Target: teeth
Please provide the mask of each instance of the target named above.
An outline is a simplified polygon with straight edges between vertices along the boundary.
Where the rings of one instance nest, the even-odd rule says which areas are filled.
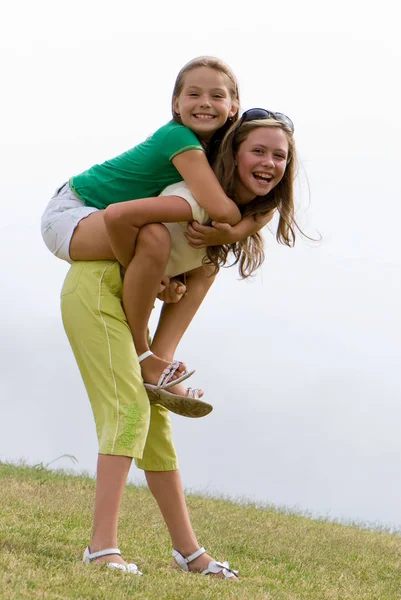
[[[272,178],[272,176],[270,175],[265,174],[267,173],[261,173],[257,172],[253,174],[256,175],[254,176],[261,178],[266,179],[264,180],[270,181]]]
[[[210,120],[214,118],[214,116],[213,115],[205,114],[195,114],[194,116],[199,119]]]

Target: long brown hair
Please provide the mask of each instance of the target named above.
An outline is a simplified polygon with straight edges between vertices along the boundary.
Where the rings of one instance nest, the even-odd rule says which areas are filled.
[[[256,220],[258,216],[264,216],[276,209],[280,214],[276,237],[277,241],[290,247],[294,246],[295,240],[295,230],[301,231],[295,220],[294,209],[294,193],[293,186],[297,171],[297,160],[293,132],[285,122],[273,119],[246,121],[239,126],[233,125],[226,135],[221,143],[219,152],[214,165],[214,171],[225,193],[237,203],[238,175],[236,164],[236,159],[239,148],[253,130],[261,127],[272,128],[282,128],[288,140],[288,154],[286,167],[284,175],[280,182],[265,196],[256,197],[253,201],[243,206],[239,205],[243,216],[253,216]],[[205,263],[214,265],[215,273],[226,264],[230,252],[234,257],[234,261],[229,266],[238,265],[240,276],[247,279],[264,261],[263,239],[259,233],[255,233],[247,238],[229,245],[207,247]]]

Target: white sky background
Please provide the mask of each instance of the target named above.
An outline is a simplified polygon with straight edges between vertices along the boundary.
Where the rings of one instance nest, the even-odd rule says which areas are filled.
[[[2,293],[0,303],[0,388],[2,407],[0,422],[0,458],[45,463],[66,452],[79,458],[78,468],[95,471],[96,441],[89,405],[61,324],[58,295],[68,266],[50,255],[41,240],[39,222],[42,211],[54,190],[70,176],[136,145],[170,118],[171,91],[178,69],[199,54],[216,54],[229,63],[239,79],[243,109],[259,106],[284,112],[294,119],[301,169],[297,191],[300,223],[312,237],[320,230],[324,240],[318,245],[299,240],[295,249],[280,247],[266,231],[266,263],[252,283],[238,282],[234,269],[222,273],[181,346],[179,356],[196,369],[195,383],[204,387],[216,410],[206,419],[194,421],[174,418],[175,436],[185,483],[189,488],[283,505],[334,517],[401,526],[400,345],[401,266],[399,232],[401,212],[400,92],[399,85],[401,46],[393,2],[259,2],[238,6],[225,1],[195,6],[187,2],[157,3],[71,1],[63,4],[44,1],[13,3],[0,15],[1,80],[0,121]]]

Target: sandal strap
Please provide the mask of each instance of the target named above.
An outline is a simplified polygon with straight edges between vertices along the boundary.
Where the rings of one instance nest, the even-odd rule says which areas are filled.
[[[186,391],[187,391],[187,397],[191,399],[201,400],[200,399],[200,390],[201,389],[188,387]]]
[[[159,379],[156,388],[169,387],[177,384],[179,382],[172,379],[181,364],[183,364],[180,361],[174,360],[164,369]],[[153,351],[148,350],[138,356],[138,362],[140,363],[150,356],[154,355]],[[186,375],[186,371],[182,375]]]
[[[204,547],[202,547],[200,548],[192,554],[186,557],[185,560],[187,564],[195,560],[200,556],[205,553],[206,553],[206,551]]]
[[[109,555],[116,554],[121,556],[121,552],[120,549],[116,548],[110,548],[102,550],[97,552],[91,553],[90,554],[89,547],[87,548],[88,552],[87,556],[85,557],[91,561],[101,557]]]
[[[188,564],[206,552],[205,548],[201,547],[196,551],[192,554],[185,558],[183,555],[176,550],[172,550],[172,554],[178,565],[181,569],[185,571],[189,571]]]
[[[208,566],[208,568],[201,572],[203,575],[214,574],[218,574],[222,572],[225,578],[229,578],[236,577],[239,571],[234,569],[230,568],[228,561],[223,562],[211,561]]]
[[[164,369],[161,375],[157,384],[157,387],[168,387],[170,386],[167,384],[174,385],[177,383],[176,381],[172,382],[172,379],[174,376],[181,363],[175,360],[169,364],[169,366]],[[182,374],[185,375],[185,373]]]
[[[140,363],[148,357],[152,355],[153,353],[153,352],[149,350],[145,352],[138,356],[138,362]]]

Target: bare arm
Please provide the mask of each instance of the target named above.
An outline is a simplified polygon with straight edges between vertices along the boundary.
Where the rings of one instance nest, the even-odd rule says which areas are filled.
[[[113,221],[116,222],[129,220],[132,225],[138,228],[151,223],[170,222],[189,221],[192,217],[192,210],[190,204],[183,198],[179,196],[159,196],[155,197],[147,198],[113,204],[108,206],[104,212],[104,216],[106,223]]]
[[[233,225],[237,224],[241,219],[241,214],[236,204],[225,194],[209,164],[205,154],[200,150],[190,150],[181,153],[174,157],[172,162],[183,178],[200,206],[206,210],[212,220],[223,222]]]
[[[210,265],[206,266],[202,266],[188,273],[186,278],[187,282],[186,287],[188,292],[176,303],[164,304],[161,313],[158,326],[153,339],[151,349],[156,355],[168,360],[172,360],[177,346],[195,315],[216,277],[212,275],[213,269]]]
[[[272,211],[266,215],[255,218],[251,216],[243,218],[238,224],[231,226],[226,223],[213,222],[211,226],[205,226],[193,221],[188,224],[187,230],[184,234],[190,246],[196,248],[203,248],[209,246],[228,245],[244,239],[257,232],[270,222],[273,216],[275,211]]]

